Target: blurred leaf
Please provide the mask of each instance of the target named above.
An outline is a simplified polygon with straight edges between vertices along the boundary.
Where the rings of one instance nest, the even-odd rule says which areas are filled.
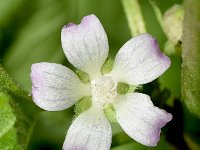
[[[0,65],[0,149],[18,149],[26,149],[30,136],[32,132],[33,126],[36,120],[39,110],[32,101],[31,97],[17,85],[14,82],[6,73]]]
[[[185,135],[184,138],[186,141],[190,149],[191,150],[199,150],[200,149],[200,145],[199,145],[192,140],[188,135]]]
[[[6,25],[6,23],[9,22],[7,21],[11,19],[14,14],[23,4],[24,1],[25,3],[25,0],[1,0],[0,3],[1,4],[0,7],[0,26]]]
[[[127,141],[127,143],[125,143],[122,145],[121,145],[111,148],[111,150],[169,150],[169,149],[171,150],[175,150],[175,148],[166,141],[164,137],[161,137],[161,138],[157,146],[155,147],[148,147],[141,144],[131,139],[132,140]],[[127,138],[125,137],[124,137],[125,139]]]
[[[123,3],[124,8],[127,18],[129,25],[129,27],[131,31],[131,33],[133,37],[139,34],[147,32],[146,31],[145,23],[144,21],[142,13],[139,2],[138,0],[122,0],[122,5]]]
[[[31,16],[33,11],[35,8],[35,0],[30,1],[26,0],[1,0],[0,3],[0,57],[1,59],[4,55],[6,51],[11,45],[13,41],[14,41],[16,37],[15,37],[20,29],[23,28],[23,23],[27,21],[30,17]]]
[[[163,15],[167,9],[168,9],[175,4],[181,4],[183,0],[170,0],[166,1],[160,0],[152,0],[157,6],[157,8],[158,6],[160,10]]]
[[[122,130],[121,132],[114,135],[113,135],[112,139],[112,143],[111,147],[117,147],[121,145],[134,142],[132,138],[130,137]],[[120,126],[119,123],[118,126]]]
[[[194,113],[200,117],[200,92],[199,88],[200,82],[200,75],[199,77],[200,69],[200,4],[198,0],[185,0],[185,5],[184,3],[185,9],[185,17],[183,23],[183,41],[182,58],[183,62],[182,67],[182,78],[181,82],[182,98],[183,98],[186,105],[190,111]]]
[[[57,112],[49,112],[45,111],[39,114],[38,119],[38,120],[33,131],[33,135],[32,135],[28,149],[29,150],[41,150],[45,149],[52,150],[61,150],[67,131],[73,120],[73,114],[74,116],[73,108],[71,108],[66,110]]]
[[[75,18],[76,12],[74,12],[72,5],[76,7],[76,1],[68,0],[62,0],[58,2],[53,0],[45,0],[41,1],[39,0],[35,0],[37,5],[36,9],[34,11],[28,20],[24,22],[23,27],[18,34],[9,50],[3,59],[3,63],[8,71],[13,77],[17,81],[23,85],[25,89],[30,90],[31,84],[29,76],[30,72],[31,64],[38,62],[42,62],[46,61],[51,62],[60,63],[65,59],[64,54],[61,47],[60,37],[60,33],[63,25],[69,22],[71,17]]]
[[[157,19],[161,26],[162,28],[162,14],[159,7],[157,6],[155,1],[151,0],[149,0],[150,3],[153,8]]]
[[[161,87],[169,89],[173,98],[179,98],[181,94],[180,81],[181,77],[181,59],[179,55],[173,55],[170,57],[171,61],[171,65],[169,69],[160,77],[159,78],[159,82],[161,83]]]
[[[193,114],[194,113],[189,112],[189,110],[184,107],[183,106],[184,110],[183,108],[184,122],[184,131],[185,133],[184,138],[187,143],[188,147],[192,148],[190,149],[192,150],[196,150],[200,149],[200,138],[199,139],[200,131],[200,120],[198,116]],[[199,148],[194,149],[196,148],[193,147],[199,147]]]

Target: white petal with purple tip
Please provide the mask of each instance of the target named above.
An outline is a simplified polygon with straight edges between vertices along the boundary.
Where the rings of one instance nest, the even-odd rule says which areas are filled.
[[[94,106],[93,105],[90,109],[80,114],[74,121],[70,127],[66,136],[63,147],[63,150],[108,150],[110,149],[112,134],[111,128],[110,124],[108,120],[105,116],[103,112],[104,111],[99,108],[94,108]]]
[[[97,78],[101,75],[100,74],[101,68],[106,59],[108,55],[108,51],[109,51],[107,35],[106,34],[103,27],[98,19],[95,15],[91,15],[83,18],[80,24],[76,25],[71,23],[66,26],[64,26],[62,30],[61,35],[62,46],[65,54],[70,63],[71,63],[76,67],[81,70],[84,71],[89,74],[92,79]]]
[[[167,124],[172,118],[172,115],[163,110],[156,107],[155,107],[151,101],[149,96],[141,93],[131,93],[133,94],[121,95],[119,96],[115,105],[116,112],[116,116],[119,123],[125,132],[131,137],[138,142],[144,145],[149,146],[156,146],[158,141],[159,141],[160,137],[161,128]]]
[[[142,34],[135,37],[131,39],[126,43],[124,44],[117,54],[115,60],[113,69],[111,73],[110,74],[115,77],[118,81],[127,83],[135,85],[144,84],[152,81],[157,78],[167,70],[171,64],[170,59],[161,52],[155,39],[150,35],[146,33],[147,34]]]
[[[32,93],[33,99],[36,104],[37,105],[43,109],[51,111],[63,110],[67,108],[68,108],[74,104],[82,97],[88,95],[89,87],[81,83],[81,82],[75,73],[66,67],[58,64],[50,63],[37,63],[32,65],[31,70],[32,89]]]

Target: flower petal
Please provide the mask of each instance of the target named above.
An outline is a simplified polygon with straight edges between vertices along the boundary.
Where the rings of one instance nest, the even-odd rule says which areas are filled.
[[[95,15],[90,15],[85,17],[84,17],[79,25],[76,25],[71,23],[63,27],[61,34],[62,48],[63,46],[64,52],[65,54],[70,63],[71,63],[76,67],[81,70],[84,71],[89,74],[91,78],[95,78],[99,77],[101,69],[102,66],[106,59],[107,58],[109,49],[107,36],[102,25],[98,19]]]
[[[144,145],[149,146],[156,146],[158,141],[159,141],[160,137],[161,128],[167,124],[172,118],[172,115],[163,110],[156,107],[155,107],[151,101],[149,96],[144,94],[138,93],[131,93],[133,94],[122,95],[118,97],[118,101],[115,105],[116,112],[116,116],[119,123],[125,132],[132,138],[138,142]]]
[[[31,70],[32,89],[32,93],[33,99],[36,104],[37,105],[43,109],[51,111],[63,110],[67,108],[68,108],[74,104],[82,97],[88,94],[88,91],[86,91],[90,88],[81,83],[81,82],[74,72],[69,69],[66,67],[58,64],[50,63],[37,63],[32,65]]]
[[[108,150],[110,149],[112,134],[111,128],[110,124],[108,120],[105,116],[103,112],[103,111],[98,108],[96,109],[93,105],[90,109],[80,114],[74,121],[70,127],[64,142],[63,149],[66,150]]]
[[[111,73],[114,78],[118,81],[127,83],[135,85],[144,84],[152,81],[157,78],[167,70],[171,64],[170,59],[161,52],[155,39],[150,35],[146,33],[137,36],[131,39],[126,43],[124,44],[117,54],[115,60],[113,69]]]

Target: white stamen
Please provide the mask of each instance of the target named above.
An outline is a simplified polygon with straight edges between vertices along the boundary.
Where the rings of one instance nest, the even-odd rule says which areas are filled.
[[[100,79],[98,80],[92,80],[91,85],[91,90],[94,103],[95,103],[100,106],[103,107],[104,107],[110,103],[113,103],[113,101],[117,93],[117,84],[112,78],[108,76],[105,76]]]

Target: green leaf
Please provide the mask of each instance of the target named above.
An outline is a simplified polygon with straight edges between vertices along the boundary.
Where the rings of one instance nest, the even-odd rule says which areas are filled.
[[[11,20],[12,17],[16,12],[23,4],[26,1],[24,0],[1,0],[0,5],[1,3],[0,8],[0,26],[6,25],[9,20]]]
[[[159,78],[159,82],[161,83],[161,87],[164,88],[165,88],[169,89],[172,96],[172,98],[179,98],[181,95],[181,90],[180,86],[181,87],[180,83],[181,73],[181,60],[180,56],[176,55],[173,55],[170,57],[171,61],[171,65],[169,69],[161,76]]]
[[[157,19],[161,26],[162,28],[162,14],[159,7],[157,6],[155,1],[151,0],[149,0],[150,3],[153,8],[154,11]]]
[[[200,149],[200,139],[198,134],[196,134],[200,132],[200,127],[199,129],[200,124],[200,120],[198,116],[193,114],[194,113],[189,112],[189,110],[184,107],[183,108],[183,113],[184,121],[183,119],[184,123],[183,121],[184,127],[184,138],[187,143],[188,147],[192,150],[196,150]]]
[[[160,10],[163,15],[167,10],[168,9],[174,5],[177,4],[182,4],[183,0],[171,0],[167,1],[159,0],[151,0],[153,3],[157,5],[157,6]]]
[[[12,110],[9,106],[8,101],[9,103],[9,98],[4,92],[0,91],[0,101],[1,99],[0,104],[0,125],[1,129],[0,132],[0,136],[3,136],[14,124],[16,120],[15,116],[13,115]]]
[[[115,143],[111,149],[112,150],[130,150],[128,149],[133,150],[153,150],[151,149],[158,150],[174,150],[176,149],[165,140],[164,136],[161,136],[161,138],[157,146],[155,147],[148,147],[141,144],[135,141],[126,135],[127,134],[122,133],[118,135],[116,135],[118,136],[113,138],[119,138],[118,139],[120,141],[114,141],[114,142],[118,142],[118,146],[117,143]],[[118,140],[116,139],[114,139],[116,140]]]
[[[33,102],[30,96],[17,85],[15,83],[6,73],[0,65],[0,75],[1,73],[0,80],[0,149],[7,149],[11,150],[26,149],[29,141],[30,136],[32,132],[33,127],[37,118],[37,114],[38,114],[40,110],[38,108]]]
[[[39,62],[47,62],[62,63],[63,61],[68,62],[64,55],[61,45],[60,38],[60,33],[63,26],[68,23],[72,21],[72,18],[75,18],[76,13],[73,8],[77,2],[69,0],[62,0],[58,2],[53,0],[45,0],[41,1],[39,0],[35,0],[35,4],[38,6],[34,9],[32,4],[30,3],[23,7],[29,7],[33,10],[30,14],[29,19],[25,18],[22,26],[24,27],[20,29],[15,37],[13,42],[6,53],[3,59],[3,63],[8,72],[10,73],[17,82],[21,83],[26,90],[31,90],[30,72],[31,64]],[[15,28],[15,24],[13,24],[12,28]]]
[[[5,150],[3,149],[14,150],[20,150],[23,148],[18,144],[16,132],[14,128],[11,128],[11,129],[7,131],[4,135],[0,137],[0,149]]]
[[[198,0],[185,0],[184,7],[185,5],[185,17],[183,23],[183,39],[182,60],[183,60],[182,67],[182,78],[181,82],[182,98],[183,98],[186,105],[189,110],[194,113],[200,117],[200,92],[199,88],[200,82],[200,75],[199,77],[200,71],[200,29],[199,31],[200,23],[200,4]]]
[[[63,145],[63,142],[65,138],[67,131],[69,128],[74,118],[73,119],[74,112],[73,108],[68,109],[63,111],[52,112],[48,111],[41,112],[39,116],[34,129],[33,132],[29,145],[27,149],[34,150],[44,149],[57,150],[61,150]],[[43,147],[44,145],[45,147],[45,148]]]
[[[122,5],[123,3],[124,8],[128,21],[132,36],[135,36],[139,34],[147,32],[146,31],[146,29],[142,13],[140,5],[138,0],[122,0]]]

